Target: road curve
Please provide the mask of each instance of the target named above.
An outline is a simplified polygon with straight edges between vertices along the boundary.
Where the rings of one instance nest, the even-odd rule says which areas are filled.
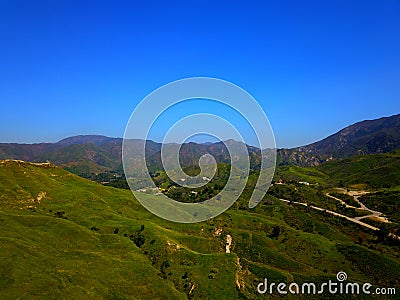
[[[329,210],[318,207],[311,205],[309,205],[306,203],[299,202],[295,201],[291,201],[284,199],[278,199],[280,200],[287,203],[292,203],[309,207],[313,209],[331,214],[338,217],[344,218],[352,222],[360,225],[365,227],[376,231],[380,229],[378,228],[373,226],[369,224],[363,222],[355,218],[349,217],[345,215]]]

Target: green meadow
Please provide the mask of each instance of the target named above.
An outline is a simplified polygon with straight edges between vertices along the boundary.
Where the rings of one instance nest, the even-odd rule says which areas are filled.
[[[0,164],[0,270],[0,294],[3,299],[230,299],[269,297],[257,294],[257,285],[266,278],[271,281],[284,282],[324,282],[330,279],[334,280],[337,272],[345,271],[352,282],[369,282],[376,286],[400,287],[399,278],[393,274],[400,274],[400,259],[397,247],[382,239],[376,232],[336,217],[302,207],[289,205],[268,194],[262,203],[254,209],[247,209],[246,190],[240,199],[227,211],[214,219],[194,224],[182,224],[166,221],[153,215],[142,207],[128,190],[109,187],[81,178],[51,164],[35,164],[4,160]],[[228,234],[232,237],[230,253],[226,253],[226,243]]]

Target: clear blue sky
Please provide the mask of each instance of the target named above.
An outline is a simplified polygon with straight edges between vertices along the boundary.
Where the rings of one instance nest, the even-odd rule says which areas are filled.
[[[257,99],[269,117],[279,147],[293,147],[319,140],[354,122],[400,113],[400,1],[393,0],[375,1],[362,0],[292,1],[143,1],[143,5],[137,1],[0,1],[0,95],[1,103],[0,142],[32,142],[55,141],[75,134],[101,134],[109,136],[122,136],[129,116],[139,101],[157,87],[178,79],[195,76],[216,77],[230,81],[244,88]]]

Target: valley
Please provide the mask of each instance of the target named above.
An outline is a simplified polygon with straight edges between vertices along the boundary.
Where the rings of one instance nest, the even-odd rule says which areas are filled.
[[[121,140],[103,137],[82,136],[70,138],[55,145],[1,145],[0,182],[0,297],[6,299],[22,298],[57,299],[261,299],[269,297],[257,293],[257,285],[265,279],[275,282],[311,282],[320,283],[335,280],[337,272],[346,272],[351,282],[370,283],[375,287],[392,287],[399,290],[400,256],[400,189],[399,174],[400,150],[351,156],[308,165],[294,164],[289,161],[278,161],[271,187],[259,205],[251,209],[248,203],[259,174],[259,151],[250,147],[251,168],[244,191],[236,202],[224,213],[212,219],[199,223],[183,224],[166,221],[148,212],[132,195],[123,172],[119,154]],[[205,186],[193,189],[182,187],[171,180],[159,165],[159,143],[148,142],[149,159],[146,165],[157,188],[138,191],[156,199],[161,192],[180,202],[202,202],[218,194],[225,185],[230,173],[230,166],[224,148],[219,144],[197,144],[183,145],[183,171],[192,176],[199,174],[199,167],[193,162],[204,153],[219,153],[216,174]],[[320,299],[333,299],[331,294],[318,295]],[[348,299],[348,295],[335,295],[334,299]],[[298,295],[287,294],[288,299],[297,299]],[[383,296],[370,295],[377,299]]]
[[[20,293],[37,297],[98,298],[166,299],[242,298],[257,299],[256,285],[265,277],[283,281],[321,281],[334,279],[337,272],[344,270],[355,282],[373,282],[377,286],[399,286],[397,279],[391,275],[400,272],[399,236],[399,221],[389,218],[389,222],[378,222],[374,217],[379,212],[365,207],[360,198],[381,192],[372,190],[360,197],[351,190],[329,187],[329,181],[305,184],[293,181],[292,172],[278,169],[280,185],[276,181],[261,204],[254,209],[249,209],[246,203],[257,171],[250,174],[249,183],[240,199],[224,214],[205,222],[193,224],[172,223],[158,218],[146,211],[133,197],[129,190],[105,186],[79,177],[49,163],[27,163],[22,161],[4,160],[0,162],[1,216],[1,266],[4,271],[0,293],[7,298]],[[355,203],[360,203],[361,208],[345,204],[329,193],[356,196]],[[218,185],[227,174],[222,172],[215,179],[210,192],[202,194],[209,196],[218,191]],[[383,193],[395,192],[396,188],[390,189],[384,188]],[[365,216],[358,216],[365,209],[369,210]],[[309,168],[301,171],[310,174]],[[159,177],[159,184],[166,186]],[[42,287],[44,281],[49,288]],[[302,176],[296,168],[297,176]],[[159,191],[146,191],[154,194]],[[229,254],[226,246],[229,241]]]

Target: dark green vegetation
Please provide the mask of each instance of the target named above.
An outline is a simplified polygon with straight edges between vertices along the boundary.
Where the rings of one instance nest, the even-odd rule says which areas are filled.
[[[164,171],[157,171],[152,174],[152,178],[154,182],[159,188],[163,190],[164,194],[177,201],[189,203],[205,201],[217,195],[225,186],[230,174],[230,165],[226,164],[218,164],[216,172],[213,178],[207,184],[204,180],[205,185],[201,187],[193,189],[183,187],[172,181]],[[185,173],[191,176],[197,176],[200,172],[200,167],[184,167],[183,169]]]
[[[324,282],[335,279],[335,273],[345,271],[353,282],[370,282],[377,286],[387,286],[399,288],[400,254],[397,246],[390,243],[376,232],[328,214],[293,205],[284,204],[272,195],[268,195],[262,204],[251,210],[247,208],[248,196],[256,174],[251,174],[249,186],[231,209],[214,219],[196,224],[178,224],[161,220],[145,210],[133,197],[130,191],[104,186],[78,177],[50,164],[37,165],[12,161],[0,162],[0,294],[2,299],[25,298],[53,299],[57,298],[74,299],[167,299],[232,299],[257,297],[256,286],[266,277],[273,282]],[[232,237],[231,253],[224,253],[228,234]],[[301,195],[309,192],[310,186],[295,186]],[[328,294],[320,297],[330,298]]]
[[[388,190],[386,191],[382,191],[365,195],[360,197],[360,201],[368,207],[375,210],[383,212],[387,215],[389,219],[400,223],[400,191],[396,190]]]
[[[331,192],[330,195],[339,199],[345,202],[346,204],[357,208],[361,207],[361,206],[358,202],[353,199],[355,198],[347,194],[336,192]]]
[[[325,195],[326,193],[314,187],[301,184],[288,184],[278,185],[276,184],[269,189],[268,194],[272,195],[279,199],[283,199],[288,200],[295,202],[306,203],[310,205],[318,207],[332,211],[351,217],[356,217],[361,216],[369,214],[363,211],[359,211],[353,208],[348,208],[344,205],[337,201]],[[350,198],[356,203],[352,197]]]

